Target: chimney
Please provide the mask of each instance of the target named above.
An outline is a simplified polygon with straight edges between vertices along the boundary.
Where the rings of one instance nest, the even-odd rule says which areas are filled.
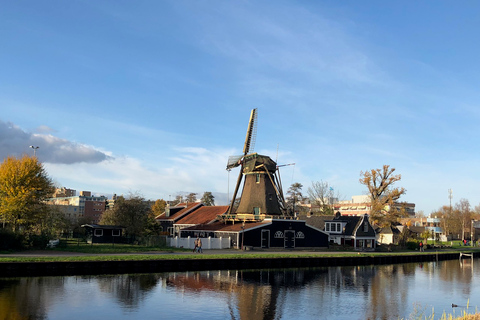
[[[165,216],[168,218],[170,215],[170,205],[171,204],[167,203],[165,209]]]

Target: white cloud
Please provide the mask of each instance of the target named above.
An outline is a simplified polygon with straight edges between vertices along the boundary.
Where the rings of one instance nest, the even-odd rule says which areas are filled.
[[[0,158],[5,158],[8,156],[20,156],[24,154],[33,152],[28,148],[31,146],[40,147],[36,150],[36,154],[41,161],[47,163],[59,163],[70,164],[82,162],[91,163],[96,163],[101,162],[110,158],[107,154],[93,147],[59,138],[49,134],[33,133],[27,132],[11,122],[4,122],[0,120]]]

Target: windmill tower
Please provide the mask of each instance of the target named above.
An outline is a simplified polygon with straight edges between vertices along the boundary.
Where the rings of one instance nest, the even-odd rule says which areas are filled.
[[[243,155],[230,157],[227,166],[227,170],[240,166],[240,171],[233,196],[227,216],[234,220],[262,220],[267,216],[284,216],[286,211],[284,204],[284,199],[279,176],[277,163],[269,157],[255,153],[250,153],[253,149],[254,143],[256,136],[256,129],[257,109],[252,109],[250,119],[248,126],[246,138],[243,150]],[[243,188],[238,208],[235,213],[232,212],[234,203],[243,177],[245,177]]]

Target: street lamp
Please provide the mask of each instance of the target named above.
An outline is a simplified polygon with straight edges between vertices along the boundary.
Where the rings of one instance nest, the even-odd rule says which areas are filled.
[[[36,151],[39,147],[40,146],[35,146],[31,145],[30,148],[32,148],[34,152],[34,157],[36,157]]]

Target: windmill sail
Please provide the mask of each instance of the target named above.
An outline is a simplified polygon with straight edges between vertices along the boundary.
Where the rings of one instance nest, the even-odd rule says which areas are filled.
[[[232,213],[233,207],[243,176],[245,176],[245,180],[241,197],[235,216],[242,215],[252,216],[254,220],[262,219],[261,217],[267,215],[285,215],[285,210],[283,193],[279,184],[279,178],[276,174],[278,168],[276,163],[270,157],[253,153],[256,136],[257,109],[253,109],[251,112],[242,156],[230,156],[227,164],[227,170],[241,166],[235,189],[228,212],[229,217]]]

